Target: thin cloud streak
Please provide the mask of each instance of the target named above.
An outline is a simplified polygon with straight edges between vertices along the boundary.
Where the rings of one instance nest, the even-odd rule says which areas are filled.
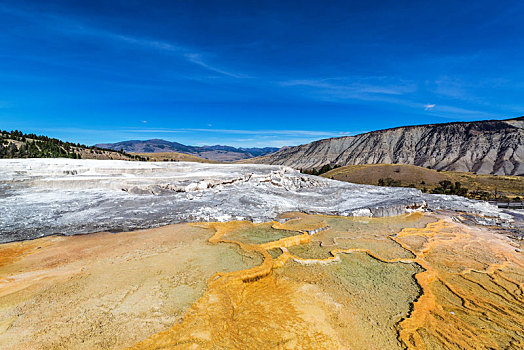
[[[325,89],[340,95],[347,93],[356,94],[373,94],[396,95],[401,95],[416,91],[416,85],[410,82],[404,82],[400,81],[400,84],[393,84],[389,83],[381,84],[372,84],[365,82],[375,79],[358,77],[356,78],[331,78],[306,80],[291,80],[279,82],[281,86],[301,86]],[[331,81],[338,81],[343,83],[331,83]],[[378,83],[385,78],[380,79],[376,79]],[[345,80],[348,84],[344,84]]]
[[[202,60],[202,56],[201,54],[193,53],[189,53],[191,54],[186,54],[184,55],[188,61],[200,66],[206,69],[220,74],[239,79],[250,78],[249,76],[241,74],[238,74],[226,71],[212,66]]]
[[[247,75],[235,73],[219,68],[204,61],[204,54],[196,52],[186,47],[164,41],[147,39],[143,38],[94,29],[90,30],[93,34],[104,35],[109,38],[130,44],[143,47],[150,48],[178,55],[183,58],[188,62],[212,72],[220,74],[231,78],[242,79],[249,78],[249,76]]]
[[[340,102],[351,100],[378,102],[398,105],[414,109],[418,109],[423,108],[427,111],[434,110],[437,116],[446,119],[455,119],[459,118],[466,119],[485,118],[502,117],[504,116],[477,110],[473,110],[447,105],[425,104],[412,100],[413,97],[403,96],[415,91],[409,84],[401,85],[396,89],[390,85],[386,87],[375,85],[356,83],[352,85],[341,85],[329,83],[328,81],[335,80],[343,80],[347,78],[325,78],[327,79],[309,80],[292,80],[280,82],[280,86],[302,86],[310,89],[310,93],[312,97],[323,101]]]
[[[4,5],[0,5],[0,11],[6,13],[23,18],[32,22],[51,29],[64,35],[69,35],[73,34],[83,36],[95,36],[141,47],[154,49],[178,55],[186,61],[205,69],[228,77],[240,79],[248,78],[249,76],[228,71],[215,66],[209,63],[204,60],[204,54],[184,46],[171,42],[146,38],[119,33],[87,25],[77,20],[73,20],[55,14],[41,13],[38,17],[30,16],[25,12]]]
[[[123,129],[119,131],[128,132],[151,133],[172,133],[195,132],[230,134],[262,135],[284,135],[317,136],[321,137],[324,136],[349,136],[351,132],[333,131],[323,131],[301,130],[251,130],[229,129],[210,129],[190,128],[168,129],[146,129],[140,128],[134,129]]]

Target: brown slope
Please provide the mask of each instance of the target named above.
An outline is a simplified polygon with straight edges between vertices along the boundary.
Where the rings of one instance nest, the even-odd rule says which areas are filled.
[[[425,189],[429,191],[438,186],[440,181],[460,182],[462,186],[472,191],[485,191],[491,193],[497,192],[498,195],[502,195],[510,197],[522,196],[524,193],[524,177],[516,176],[507,176],[480,174],[465,172],[439,171],[411,165],[391,164],[371,164],[367,165],[352,165],[340,167],[323,174],[321,176],[337,180],[361,184],[377,185],[379,180],[389,178],[399,181],[401,186],[408,186],[412,185],[421,190]]]
[[[140,156],[146,158],[150,161],[178,161],[189,162],[210,163],[221,163],[218,161],[210,160],[202,158],[196,156],[183,153],[175,152],[161,152],[157,153],[131,153],[131,154]]]

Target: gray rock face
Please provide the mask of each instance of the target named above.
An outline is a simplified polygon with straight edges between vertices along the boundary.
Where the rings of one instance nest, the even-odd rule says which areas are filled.
[[[274,164],[306,169],[317,168],[325,164],[337,165],[376,164],[384,163],[395,164],[409,164],[441,170],[477,172],[483,174],[510,175],[524,175],[524,117],[503,121],[487,121],[463,123],[453,123],[403,127],[372,132],[355,136],[326,139],[299,146],[287,148],[270,155],[252,160],[258,163]]]

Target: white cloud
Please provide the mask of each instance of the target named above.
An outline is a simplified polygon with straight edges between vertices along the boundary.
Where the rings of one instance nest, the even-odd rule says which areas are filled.
[[[413,82],[398,80],[381,78],[367,77],[359,77],[349,78],[332,78],[305,80],[295,80],[281,81],[280,86],[301,86],[322,89],[324,93],[329,93],[342,98],[346,97],[358,99],[362,95],[401,95],[415,91],[417,88]]]
[[[131,44],[180,55],[186,59],[189,62],[210,71],[230,77],[241,79],[244,78],[249,78],[249,76],[243,74],[239,74],[216,67],[204,61],[204,54],[196,52],[186,47],[169,42],[158,40],[154,40],[127,35],[120,34],[96,29],[90,29],[91,33],[95,33],[99,35],[104,35],[109,38],[125,42]]]
[[[434,109],[436,105],[434,104],[428,104],[424,105],[425,112],[426,111],[428,111],[433,109],[433,107]]]
[[[353,133],[342,131],[328,131],[306,130],[253,130],[231,129],[213,129],[191,128],[174,128],[176,129],[158,128],[145,129],[139,128],[120,129],[124,132],[141,133],[216,133],[223,134],[246,135],[268,136],[283,135],[297,137],[297,136],[320,137],[333,137],[348,136]]]
[[[137,47],[156,50],[179,56],[189,62],[207,70],[216,73],[229,77],[241,79],[250,77],[246,75],[233,72],[222,68],[208,62],[207,59],[208,53],[197,52],[193,49],[174,42],[145,37],[130,35],[108,30],[98,27],[89,25],[83,21],[75,19],[71,19],[57,14],[49,13],[40,13],[39,16],[34,16],[30,13],[0,4],[0,12],[6,12],[10,14],[18,16],[51,29],[64,35],[73,35],[86,37],[91,36],[107,39],[124,43]]]
[[[193,63],[202,67],[208,70],[224,75],[235,78],[250,78],[247,76],[242,74],[238,74],[231,72],[212,66],[209,64],[203,61],[202,55],[198,53],[187,53],[183,55],[189,62]]]

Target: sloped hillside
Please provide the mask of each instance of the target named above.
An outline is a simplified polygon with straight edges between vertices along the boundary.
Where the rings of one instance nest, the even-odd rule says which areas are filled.
[[[60,158],[83,159],[95,159],[136,160],[146,160],[146,158],[141,156],[128,154],[122,151],[116,151],[93,146],[82,145],[77,143],[65,142],[55,138],[50,138],[46,136],[31,134],[26,134],[17,130],[12,131],[0,131],[0,158]]]
[[[514,119],[498,121],[461,122],[401,127],[371,132],[354,136],[326,139],[299,146],[284,149],[272,154],[251,161],[258,163],[285,165],[301,169],[314,169],[326,164],[337,165],[380,164],[410,164],[438,170],[475,172],[482,174],[511,175],[524,175],[524,117]]]
[[[360,184],[405,187],[414,187],[424,192],[435,193],[443,193],[438,191],[443,187],[442,183],[447,181],[455,186],[459,183],[463,193],[452,193],[464,195],[470,198],[484,200],[507,200],[512,199],[521,200],[524,193],[524,176],[507,176],[483,174],[475,174],[468,172],[439,171],[411,165],[393,164],[370,164],[368,165],[350,165],[337,168],[322,174],[321,176],[337,180]]]
[[[261,148],[239,148],[221,145],[207,146],[190,146],[175,142],[168,141],[160,139],[152,139],[150,140],[132,140],[113,143],[98,144],[94,146],[110,149],[123,151],[133,153],[166,153],[171,152],[182,153],[213,161],[234,161],[266,155],[277,151],[278,148],[267,147]]]

